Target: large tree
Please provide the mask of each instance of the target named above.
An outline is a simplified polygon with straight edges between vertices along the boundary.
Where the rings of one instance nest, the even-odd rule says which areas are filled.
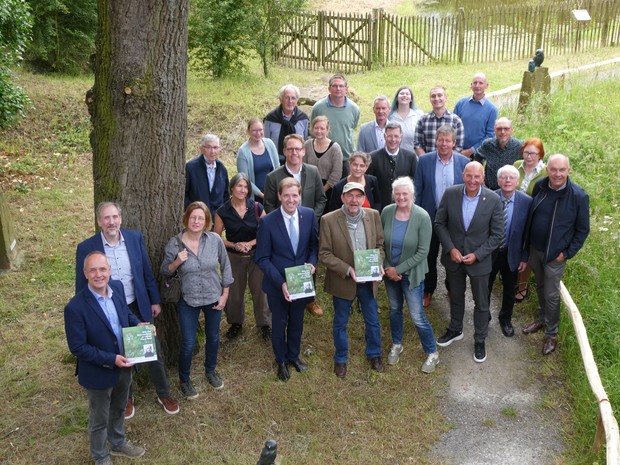
[[[115,200],[123,206],[123,223],[126,227],[144,232],[149,255],[156,275],[162,260],[164,247],[170,237],[178,232],[183,209],[186,118],[187,32],[188,0],[157,0],[123,1],[97,0],[98,26],[94,64],[95,78],[94,88],[86,95],[93,124],[91,139],[93,153],[94,201]],[[163,315],[158,318],[159,333],[169,361],[175,361],[178,353],[179,335],[175,312],[170,308],[164,308]]]

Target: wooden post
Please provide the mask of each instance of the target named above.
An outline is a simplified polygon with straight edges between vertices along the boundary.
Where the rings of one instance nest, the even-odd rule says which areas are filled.
[[[382,8],[373,8],[372,13],[372,61],[380,66],[384,64],[384,40],[383,33],[384,29],[383,25],[384,19],[384,12]]]
[[[458,8],[457,16],[457,20],[456,24],[457,28],[458,43],[457,48],[458,46],[458,63],[462,64],[464,59],[465,37],[465,33],[464,8]]]
[[[541,3],[537,9],[539,19],[537,31],[535,45],[535,49],[539,49],[542,48],[543,38],[544,23],[546,14],[546,10],[547,6],[546,6]]]
[[[324,27],[325,23],[324,12],[319,10],[317,17],[318,26],[317,37],[318,46],[317,49],[317,63],[319,68],[324,67],[325,45]]]
[[[519,95],[518,108],[518,113],[523,114],[529,104],[529,100],[532,93],[533,87],[533,72],[525,71],[523,75],[521,90]]]
[[[5,202],[2,191],[0,189],[0,272],[12,270],[10,269],[18,264],[18,251],[16,239],[13,230],[13,223],[8,206]]]

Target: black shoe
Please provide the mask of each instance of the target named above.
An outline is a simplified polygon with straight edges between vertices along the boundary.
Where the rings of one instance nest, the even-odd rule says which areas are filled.
[[[272,335],[272,331],[270,326],[263,326],[259,329],[261,329],[261,334],[264,341],[271,341]]]
[[[515,333],[514,329],[510,321],[506,322],[500,321],[500,325],[501,329],[502,332],[505,337],[513,337]]]
[[[281,363],[283,364],[278,364],[278,368],[277,375],[280,380],[284,382],[286,382],[290,379],[290,375],[286,363]]]
[[[230,340],[234,339],[239,336],[240,333],[242,328],[242,325],[238,324],[232,324],[225,334],[225,337]]]
[[[484,342],[475,342],[474,358],[474,362],[481,363],[485,361],[487,357],[486,353],[485,344]]]
[[[462,331],[458,332],[447,329],[444,335],[437,339],[437,345],[441,347],[445,347],[449,346],[452,342],[457,341],[463,339]]]
[[[300,359],[295,360],[297,361],[289,361],[288,364],[289,366],[293,366],[297,372],[302,372],[307,370],[308,368],[307,364],[303,363]]]

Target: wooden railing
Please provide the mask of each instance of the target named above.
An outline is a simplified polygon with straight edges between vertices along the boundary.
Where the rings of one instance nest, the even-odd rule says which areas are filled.
[[[587,378],[599,407],[598,421],[593,446],[593,451],[598,452],[604,440],[606,444],[606,465],[620,465],[620,436],[618,424],[612,410],[611,404],[603,387],[597,366],[595,362],[586,331],[581,315],[570,294],[561,281],[560,286],[560,293],[562,300],[567,308],[576,334]]]
[[[458,63],[476,63],[530,58],[537,48],[544,48],[547,54],[564,54],[610,46],[620,46],[620,3],[616,0],[570,0],[534,5],[528,3],[472,9],[460,9],[455,13],[404,17],[387,14],[380,8],[364,14],[324,12],[306,13],[284,19],[279,25],[280,43],[274,50],[273,58],[283,64],[299,68],[320,69],[348,72],[371,69],[378,66],[423,64],[431,62]],[[591,17],[589,22],[577,22],[572,13],[572,9],[587,9]]]

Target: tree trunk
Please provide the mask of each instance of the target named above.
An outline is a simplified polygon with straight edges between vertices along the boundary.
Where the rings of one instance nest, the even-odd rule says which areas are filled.
[[[186,122],[187,103],[186,98],[188,0],[159,0],[121,1],[97,0],[98,17],[97,52],[94,62],[95,84],[87,98],[93,124],[91,143],[93,150],[94,201],[118,201],[123,209],[123,226],[141,231],[144,235],[153,270],[158,278],[165,245],[170,238],[179,231],[183,211]],[[178,360],[180,338],[176,313],[173,306],[165,306],[157,321],[158,331],[168,363]]]

